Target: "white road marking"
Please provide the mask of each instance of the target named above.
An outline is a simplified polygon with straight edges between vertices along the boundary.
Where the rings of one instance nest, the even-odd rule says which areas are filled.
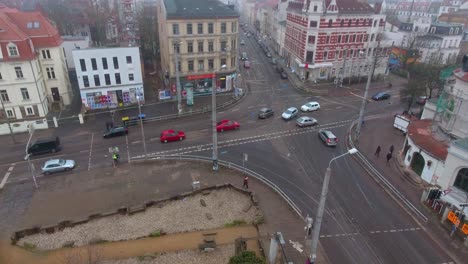
[[[235,108],[237,109],[232,109],[231,112],[239,111],[239,108]]]
[[[91,136],[92,136],[91,141],[89,153],[88,167],[88,171],[90,171],[91,167],[92,152],[93,148],[94,133],[92,133]]]
[[[88,150],[81,150],[80,153],[84,153],[89,151]]]
[[[249,106],[248,109],[254,108],[254,106]]]
[[[159,138],[150,138],[150,141],[159,140]]]
[[[421,230],[421,228],[410,228],[406,229],[401,229],[395,230],[397,229],[386,230],[382,230],[368,231],[369,234],[373,234],[390,233],[404,232],[415,231]],[[345,233],[330,235],[322,235],[319,237],[324,238],[336,237],[351,236],[356,236],[360,234],[362,234],[358,232],[355,232],[351,233]]]
[[[204,130],[199,130],[202,132],[209,131],[209,129],[202,129]]]
[[[5,185],[11,173],[9,170],[4,176],[1,182],[0,183],[0,189],[4,189],[3,188]]]
[[[127,155],[128,162],[130,165],[130,161],[131,159],[130,160],[129,148],[128,139],[128,135],[125,136],[126,140]]]
[[[140,141],[135,141],[131,142],[131,144],[137,144],[142,142]]]
[[[246,123],[255,123],[255,121],[249,121]]]

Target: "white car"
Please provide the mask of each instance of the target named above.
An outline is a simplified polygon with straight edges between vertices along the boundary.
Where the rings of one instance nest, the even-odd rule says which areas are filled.
[[[312,126],[317,125],[317,120],[313,118],[305,116],[301,117],[299,117],[296,121],[297,125],[300,127]]]
[[[49,174],[62,171],[68,171],[73,169],[76,165],[75,161],[71,160],[57,159],[53,159],[45,162],[42,168],[41,168],[43,173],[45,174]]]
[[[309,102],[301,106],[301,110],[305,112],[314,111],[316,111],[320,109],[320,104],[317,102]]]
[[[282,113],[282,118],[286,120],[289,120],[295,117],[298,113],[298,109],[294,107],[291,107],[286,110],[286,111]]]

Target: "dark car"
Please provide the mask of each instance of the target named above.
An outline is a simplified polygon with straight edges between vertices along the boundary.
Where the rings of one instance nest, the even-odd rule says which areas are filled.
[[[373,96],[372,97],[373,100],[377,101],[389,99],[392,96],[389,93],[385,92],[380,92],[378,93]]]
[[[285,70],[280,66],[276,66],[276,71],[279,73],[283,72]]]
[[[28,154],[33,155],[42,154],[52,152],[50,153],[54,153],[62,149],[61,148],[59,137],[54,137],[56,138],[42,139],[38,139],[32,144],[28,147]]]
[[[115,127],[111,128],[103,134],[104,139],[105,138],[108,138],[118,136],[122,136],[128,134],[128,128],[123,126],[119,127]]]
[[[262,108],[259,110],[258,117],[261,119],[265,119],[274,115],[274,111],[270,108]]]
[[[287,76],[286,72],[282,71],[283,72],[280,72],[281,79],[288,79],[288,74]]]

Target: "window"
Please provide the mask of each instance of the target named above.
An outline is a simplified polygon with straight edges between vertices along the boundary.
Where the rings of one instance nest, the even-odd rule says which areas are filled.
[[[173,24],[172,27],[173,35],[179,35],[179,25],[177,24]]]
[[[199,53],[203,53],[204,51],[204,42],[203,41],[199,41],[198,44],[198,51]]]
[[[0,80],[4,79],[3,78],[0,72]]]
[[[326,44],[329,44],[330,40],[330,36],[328,34],[326,37]]]
[[[376,27],[377,23],[377,20],[374,20],[373,27]]]
[[[9,109],[8,110],[7,108],[6,113],[7,118],[14,118],[15,117],[14,114],[13,110]]]
[[[117,59],[117,57],[113,57],[114,70],[115,69],[119,69],[118,57]]]
[[[231,68],[235,68],[236,64],[236,58],[234,55],[231,59]]]
[[[221,51],[226,51],[227,47],[227,42],[225,41],[221,41]]]
[[[233,33],[237,32],[237,23],[236,22],[232,22],[231,27],[231,32]]]
[[[89,81],[88,76],[83,76],[83,83],[84,87],[89,87],[90,85],[89,86]]]
[[[50,54],[50,50],[43,50],[41,51],[43,59],[49,59],[51,58]]]
[[[92,58],[91,61],[92,65],[92,69],[95,70],[97,70],[97,63],[95,58]]]
[[[355,25],[358,26],[359,26],[359,19],[356,19]]]
[[[135,74],[132,73],[128,74],[129,81],[134,81],[134,75]]]
[[[340,27],[344,27],[344,19],[341,19],[340,26]]]
[[[213,52],[214,50],[214,42],[213,41],[209,41],[208,44],[208,50],[209,52]]]
[[[189,60],[188,63],[188,71],[190,72],[194,71],[194,61],[193,60]]]
[[[374,41],[375,35],[376,34],[372,34],[371,37],[371,41]]]
[[[454,184],[454,186],[459,188],[465,192],[468,192],[468,168],[463,168],[458,171]]]
[[[80,59],[80,61],[81,71],[84,72],[86,71],[86,64],[84,59]]]
[[[348,27],[351,27],[352,20],[350,18],[348,21]]]
[[[325,51],[323,53],[323,59],[327,59],[328,55],[328,53],[329,52]]]
[[[221,58],[221,66],[224,65],[226,65],[226,58]]]
[[[223,22],[221,24],[221,33],[226,33],[226,24],[227,23]]]
[[[188,42],[187,45],[187,52],[189,53],[193,53],[193,43],[192,42]]]
[[[128,64],[132,64],[132,57],[130,56],[126,56],[127,65]]]
[[[317,26],[317,21],[310,21],[310,27],[316,28]]]
[[[6,90],[0,90],[1,101],[2,100],[4,102],[8,102],[10,101],[9,98],[8,94]]]
[[[105,80],[105,84],[107,85],[111,85],[110,74],[104,74]]]
[[[99,75],[95,74],[97,75],[94,75],[94,80],[95,86],[100,86],[100,80]]]
[[[213,34],[214,32],[214,28],[213,23],[208,23],[208,32],[209,34]]]
[[[337,43],[341,43],[341,35],[338,35],[337,42]]]
[[[355,42],[356,39],[356,35],[352,35],[351,37],[351,41],[349,42]]]
[[[27,88],[21,88],[21,90],[20,88],[23,100],[29,100],[30,98]]]
[[[180,45],[176,45],[178,44],[174,45],[174,53],[180,54]]]
[[[23,78],[24,78],[21,67],[17,66],[19,67],[14,67],[16,75],[16,76],[18,79]]]
[[[120,73],[115,73],[115,76],[116,84],[121,84],[121,82]]]
[[[208,62],[208,68],[209,70],[213,70],[214,68],[214,60],[213,59],[209,59]]]
[[[108,69],[107,58],[102,58],[103,69]]]
[[[197,26],[197,33],[199,34],[203,34],[203,24],[202,23],[198,23]]]
[[[236,39],[232,39],[234,40],[231,40],[231,49],[234,50],[236,49]]]
[[[15,56],[19,56],[18,50],[16,46],[17,45],[10,45],[8,46],[9,56],[13,57]]]
[[[349,35],[345,35],[344,43],[348,43]]]
[[[187,34],[189,35],[193,34],[192,25],[193,24],[187,24],[186,27]]]
[[[310,44],[314,44],[315,42],[315,36],[309,36],[308,39],[308,43]]]
[[[26,115],[29,116],[34,115],[34,110],[31,106],[27,106],[25,107],[26,113]]]
[[[316,5],[314,5],[313,10],[315,12],[317,12],[318,8],[318,6]]]
[[[199,71],[203,71],[204,69],[204,60],[198,60],[198,69]]]
[[[56,78],[55,74],[54,69],[53,67],[47,67],[46,70],[48,79],[54,79]]]
[[[332,21],[333,23],[332,19],[329,19],[328,23],[328,27],[332,27]]]

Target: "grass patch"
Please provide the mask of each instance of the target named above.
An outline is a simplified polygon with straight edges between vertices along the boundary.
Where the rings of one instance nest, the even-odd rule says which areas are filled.
[[[34,251],[38,248],[37,247],[36,245],[32,243],[24,242],[24,244],[22,246],[25,250],[30,251]]]
[[[149,237],[159,237],[163,234],[161,234],[161,230],[157,230],[149,234]]]
[[[242,220],[234,220],[234,221],[227,223],[223,226],[228,227],[232,227],[239,226],[247,224],[246,221]]]

